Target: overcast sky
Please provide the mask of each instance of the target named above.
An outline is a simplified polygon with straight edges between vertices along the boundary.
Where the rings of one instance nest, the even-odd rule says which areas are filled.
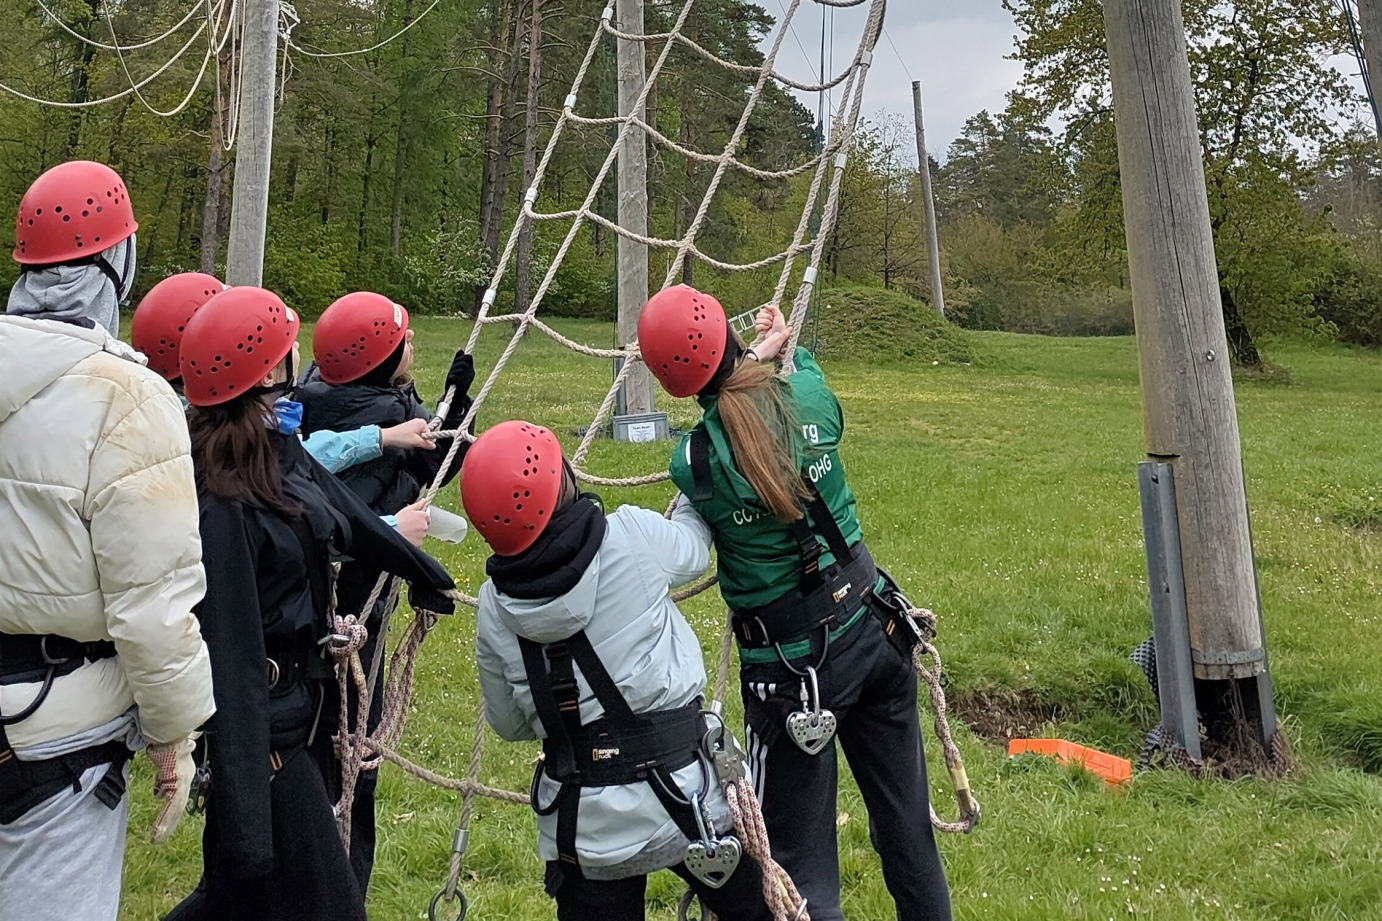
[[[911,80],[922,81],[929,154],[942,161],[968,118],[982,110],[1002,111],[1008,92],[1016,88],[1023,72],[1020,63],[1007,59],[1014,49],[1015,25],[999,0],[891,0],[886,11],[885,36],[876,49],[866,86],[863,116],[875,119],[881,111],[903,115],[910,125],[912,115]],[[804,82],[818,82],[822,34],[821,6],[803,1],[779,57],[779,70]],[[867,15],[868,4],[835,11],[833,43],[834,69],[827,58],[827,71],[834,74],[843,69],[855,54]],[[1358,109],[1340,114],[1341,120],[1371,119],[1361,100],[1361,81],[1356,77],[1357,65],[1350,56],[1332,61],[1360,90]],[[773,15],[783,16],[788,0],[756,0]],[[817,94],[798,94],[813,113],[817,108]]]
[[[911,121],[911,80],[923,81],[928,146],[931,154],[941,160],[967,118],[983,109],[1003,110],[1007,93],[1015,87],[1021,75],[1021,65],[1005,58],[1013,49],[1014,23],[998,0],[894,0],[888,4],[885,36],[875,53],[866,88],[863,114],[873,118],[881,109],[905,115]],[[821,44],[821,7],[802,2],[779,58],[780,70],[800,80],[817,75]],[[836,73],[853,57],[867,14],[867,5],[835,11],[833,41]],[[770,13],[782,16],[783,0],[758,0]],[[802,98],[814,113],[817,101],[814,96]]]

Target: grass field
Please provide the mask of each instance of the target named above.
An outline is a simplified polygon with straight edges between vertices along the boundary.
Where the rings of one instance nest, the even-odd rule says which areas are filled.
[[[975,835],[941,841],[959,919],[1382,919],[1382,641],[1378,596],[1382,527],[1382,466],[1376,454],[1382,355],[1280,344],[1271,357],[1290,372],[1291,384],[1243,382],[1237,392],[1278,707],[1295,752],[1295,768],[1283,780],[1197,781],[1174,773],[1139,774],[1126,792],[1110,792],[1087,776],[1041,760],[1008,761],[998,746],[956,727],[986,821]],[[1150,632],[1134,465],[1144,452],[1133,340],[1057,340],[994,334],[975,337],[973,364],[881,368],[857,362],[824,364],[846,410],[848,433],[843,452],[873,551],[920,601],[938,611],[952,700],[988,732],[1059,735],[1134,758],[1155,717],[1154,699],[1126,652]],[[371,918],[419,919],[445,875],[457,801],[386,766],[381,776],[378,864],[370,897]],[[470,614],[464,610],[436,630],[423,652],[416,706],[402,749],[433,768],[459,776],[478,707]],[[472,919],[552,918],[534,849],[534,818],[523,808],[483,802],[473,825],[466,867]],[[519,415],[553,426],[570,449],[606,389],[609,365],[571,355],[540,337],[526,343],[482,415],[481,426]],[[122,918],[154,919],[192,888],[199,873],[199,821],[187,820],[172,844],[154,850],[144,842],[153,811],[143,764],[135,789]],[[866,921],[894,916],[868,841],[866,815],[851,783],[844,783],[838,810],[847,916]],[[427,320],[417,322],[422,389],[431,395],[469,324]],[[664,468],[669,445],[623,446],[601,441],[590,468],[610,475]],[[525,790],[535,746],[510,746],[490,736],[482,779]],[[461,547],[433,546],[469,592],[482,580],[484,545],[473,535]],[[716,643],[720,601],[708,594],[684,606],[710,652]],[[670,919],[681,885],[666,873],[651,885],[649,918]],[[606,493],[607,502],[664,507],[671,493],[666,486]],[[954,813],[938,751],[931,743],[933,796],[943,813]],[[594,345],[611,340],[609,326],[568,322],[562,331]],[[490,330],[479,354],[482,370],[494,361],[502,335]],[[670,406],[674,426],[693,422],[695,406],[685,400]],[[442,504],[458,509],[458,494],[449,488]]]

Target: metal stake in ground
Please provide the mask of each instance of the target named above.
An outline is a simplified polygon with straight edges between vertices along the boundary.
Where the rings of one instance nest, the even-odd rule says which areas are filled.
[[[236,286],[262,284],[272,148],[279,14],[279,0],[252,0],[245,9],[242,71],[239,102],[240,124],[235,163],[232,206],[227,259],[227,283]]]
[[[1140,361],[1148,455],[1173,468],[1181,559],[1197,704],[1212,740],[1223,743],[1223,755],[1258,764],[1273,750],[1277,728],[1272,702],[1241,460],[1241,448],[1182,14],[1178,0],[1104,0]]]
[[[920,81],[913,81],[912,86],[914,109],[914,117],[928,249],[930,279],[933,307],[940,316],[946,316],[940,265],[935,210],[929,159],[925,138],[921,86]]]

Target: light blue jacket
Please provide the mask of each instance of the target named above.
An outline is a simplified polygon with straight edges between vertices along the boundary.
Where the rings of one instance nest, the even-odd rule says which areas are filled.
[[[330,472],[334,474],[351,467],[377,458],[382,455],[382,435],[379,426],[365,426],[356,430],[345,432],[319,431],[303,439],[304,448]]]
[[[598,554],[576,586],[563,596],[542,600],[520,600],[501,594],[489,580],[480,589],[477,628],[477,658],[487,720],[500,736],[510,741],[533,740],[545,735],[534,705],[517,638],[518,634],[542,644],[563,640],[584,629],[609,674],[635,713],[683,707],[705,693],[706,677],[702,649],[697,636],[668,595],[671,588],[693,581],[710,563],[710,530],[683,498],[669,520],[655,512],[626,505],[609,514],[607,531]],[[575,847],[585,876],[594,879],[619,879],[671,866],[683,860],[688,843],[646,782],[623,786],[582,788]],[[720,834],[729,830],[728,806],[712,772],[708,779],[699,762],[674,772],[678,784],[687,795],[708,785],[707,804]],[[538,818],[540,858],[557,860],[556,815]],[[602,709],[577,667],[581,694],[580,715],[583,725],[601,717]],[[550,802],[557,784],[544,779],[541,802]]]

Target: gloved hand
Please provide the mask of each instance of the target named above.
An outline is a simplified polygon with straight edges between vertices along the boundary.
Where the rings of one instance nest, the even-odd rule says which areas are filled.
[[[414,609],[421,609],[438,615],[447,616],[454,614],[455,602],[437,588],[413,583],[410,587],[410,601]]]
[[[453,405],[461,402],[461,397],[467,394],[475,379],[474,358],[463,350],[457,350],[445,380],[444,392],[454,387],[455,391],[452,401]]]
[[[162,797],[164,802],[153,825],[150,836],[151,843],[157,844],[167,840],[175,831],[186,806],[192,781],[196,771],[193,755],[197,733],[169,744],[151,744],[146,747],[146,753],[155,766],[156,774],[153,792],[156,797]]]

